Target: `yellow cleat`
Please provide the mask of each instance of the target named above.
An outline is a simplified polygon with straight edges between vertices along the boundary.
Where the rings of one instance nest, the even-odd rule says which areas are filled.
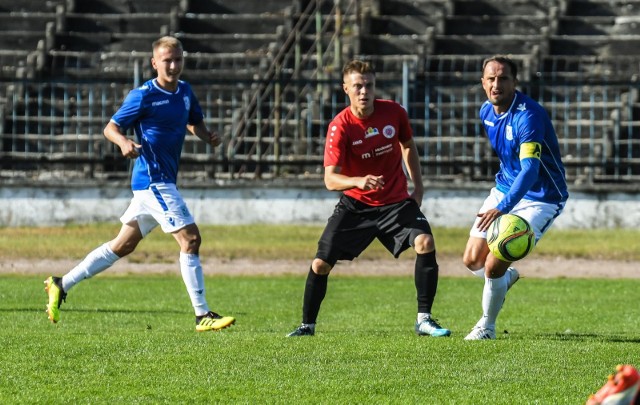
[[[60,313],[59,309],[61,304],[63,300],[66,300],[66,294],[63,289],[61,283],[61,277],[56,277],[50,276],[44,281],[45,287],[45,291],[48,295],[49,301],[48,299],[47,310],[48,318],[54,323],[58,322],[60,318]]]
[[[211,331],[217,331],[228,327],[234,324],[236,320],[235,321],[235,317],[223,316],[211,311],[204,315],[196,317],[196,331],[200,332]]]

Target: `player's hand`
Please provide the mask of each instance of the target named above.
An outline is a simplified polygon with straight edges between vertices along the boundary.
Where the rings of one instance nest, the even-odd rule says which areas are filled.
[[[365,191],[372,190],[376,190],[383,189],[385,184],[383,176],[366,175],[366,176],[360,178],[357,187]]]
[[[479,213],[477,216],[480,218],[480,222],[478,224],[478,229],[481,231],[487,231],[490,225],[495,219],[504,214],[504,213],[499,210],[494,208],[487,211],[483,213]]]
[[[423,193],[421,192],[419,193],[415,191],[414,191],[410,194],[410,198],[414,199],[420,208],[422,205],[423,197]]]
[[[127,158],[134,159],[140,156],[142,146],[129,139],[128,139],[120,145],[121,151],[123,156]]]
[[[212,147],[214,147],[218,146],[222,143],[222,139],[221,138],[218,134],[217,132],[210,132],[209,137],[209,141]]]

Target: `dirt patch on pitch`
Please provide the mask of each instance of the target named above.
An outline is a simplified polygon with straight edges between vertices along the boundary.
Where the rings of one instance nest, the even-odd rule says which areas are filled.
[[[523,277],[549,278],[640,278],[640,263],[627,261],[595,260],[539,257],[534,256],[520,261],[516,266]],[[245,259],[227,260],[220,260],[213,258],[203,258],[203,265],[206,275],[281,275],[285,274],[306,275],[308,271],[311,261],[291,260],[272,260],[266,261]],[[352,262],[339,262],[332,274],[344,275],[371,275],[375,276],[396,275],[413,275],[413,260],[406,258],[396,260],[391,259],[377,260],[357,259]],[[56,275],[64,274],[77,264],[76,260],[59,260],[24,259],[8,261],[0,259],[0,273]],[[178,263],[135,263],[124,258],[107,271],[110,274],[148,274],[179,273]],[[464,268],[459,257],[438,257],[441,276],[467,277],[471,274]]]

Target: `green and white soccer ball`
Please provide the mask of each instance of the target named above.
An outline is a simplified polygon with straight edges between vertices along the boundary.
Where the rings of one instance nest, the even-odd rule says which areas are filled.
[[[493,221],[489,227],[487,233],[487,242],[490,250],[496,258],[508,262],[514,262],[522,259],[528,255],[533,249],[535,245],[535,234],[526,220],[519,216],[514,214],[505,214]]]

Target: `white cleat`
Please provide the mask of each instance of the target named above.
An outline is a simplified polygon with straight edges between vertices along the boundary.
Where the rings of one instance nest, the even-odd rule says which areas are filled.
[[[463,340],[492,340],[496,339],[496,335],[494,330],[482,327],[476,326]]]

